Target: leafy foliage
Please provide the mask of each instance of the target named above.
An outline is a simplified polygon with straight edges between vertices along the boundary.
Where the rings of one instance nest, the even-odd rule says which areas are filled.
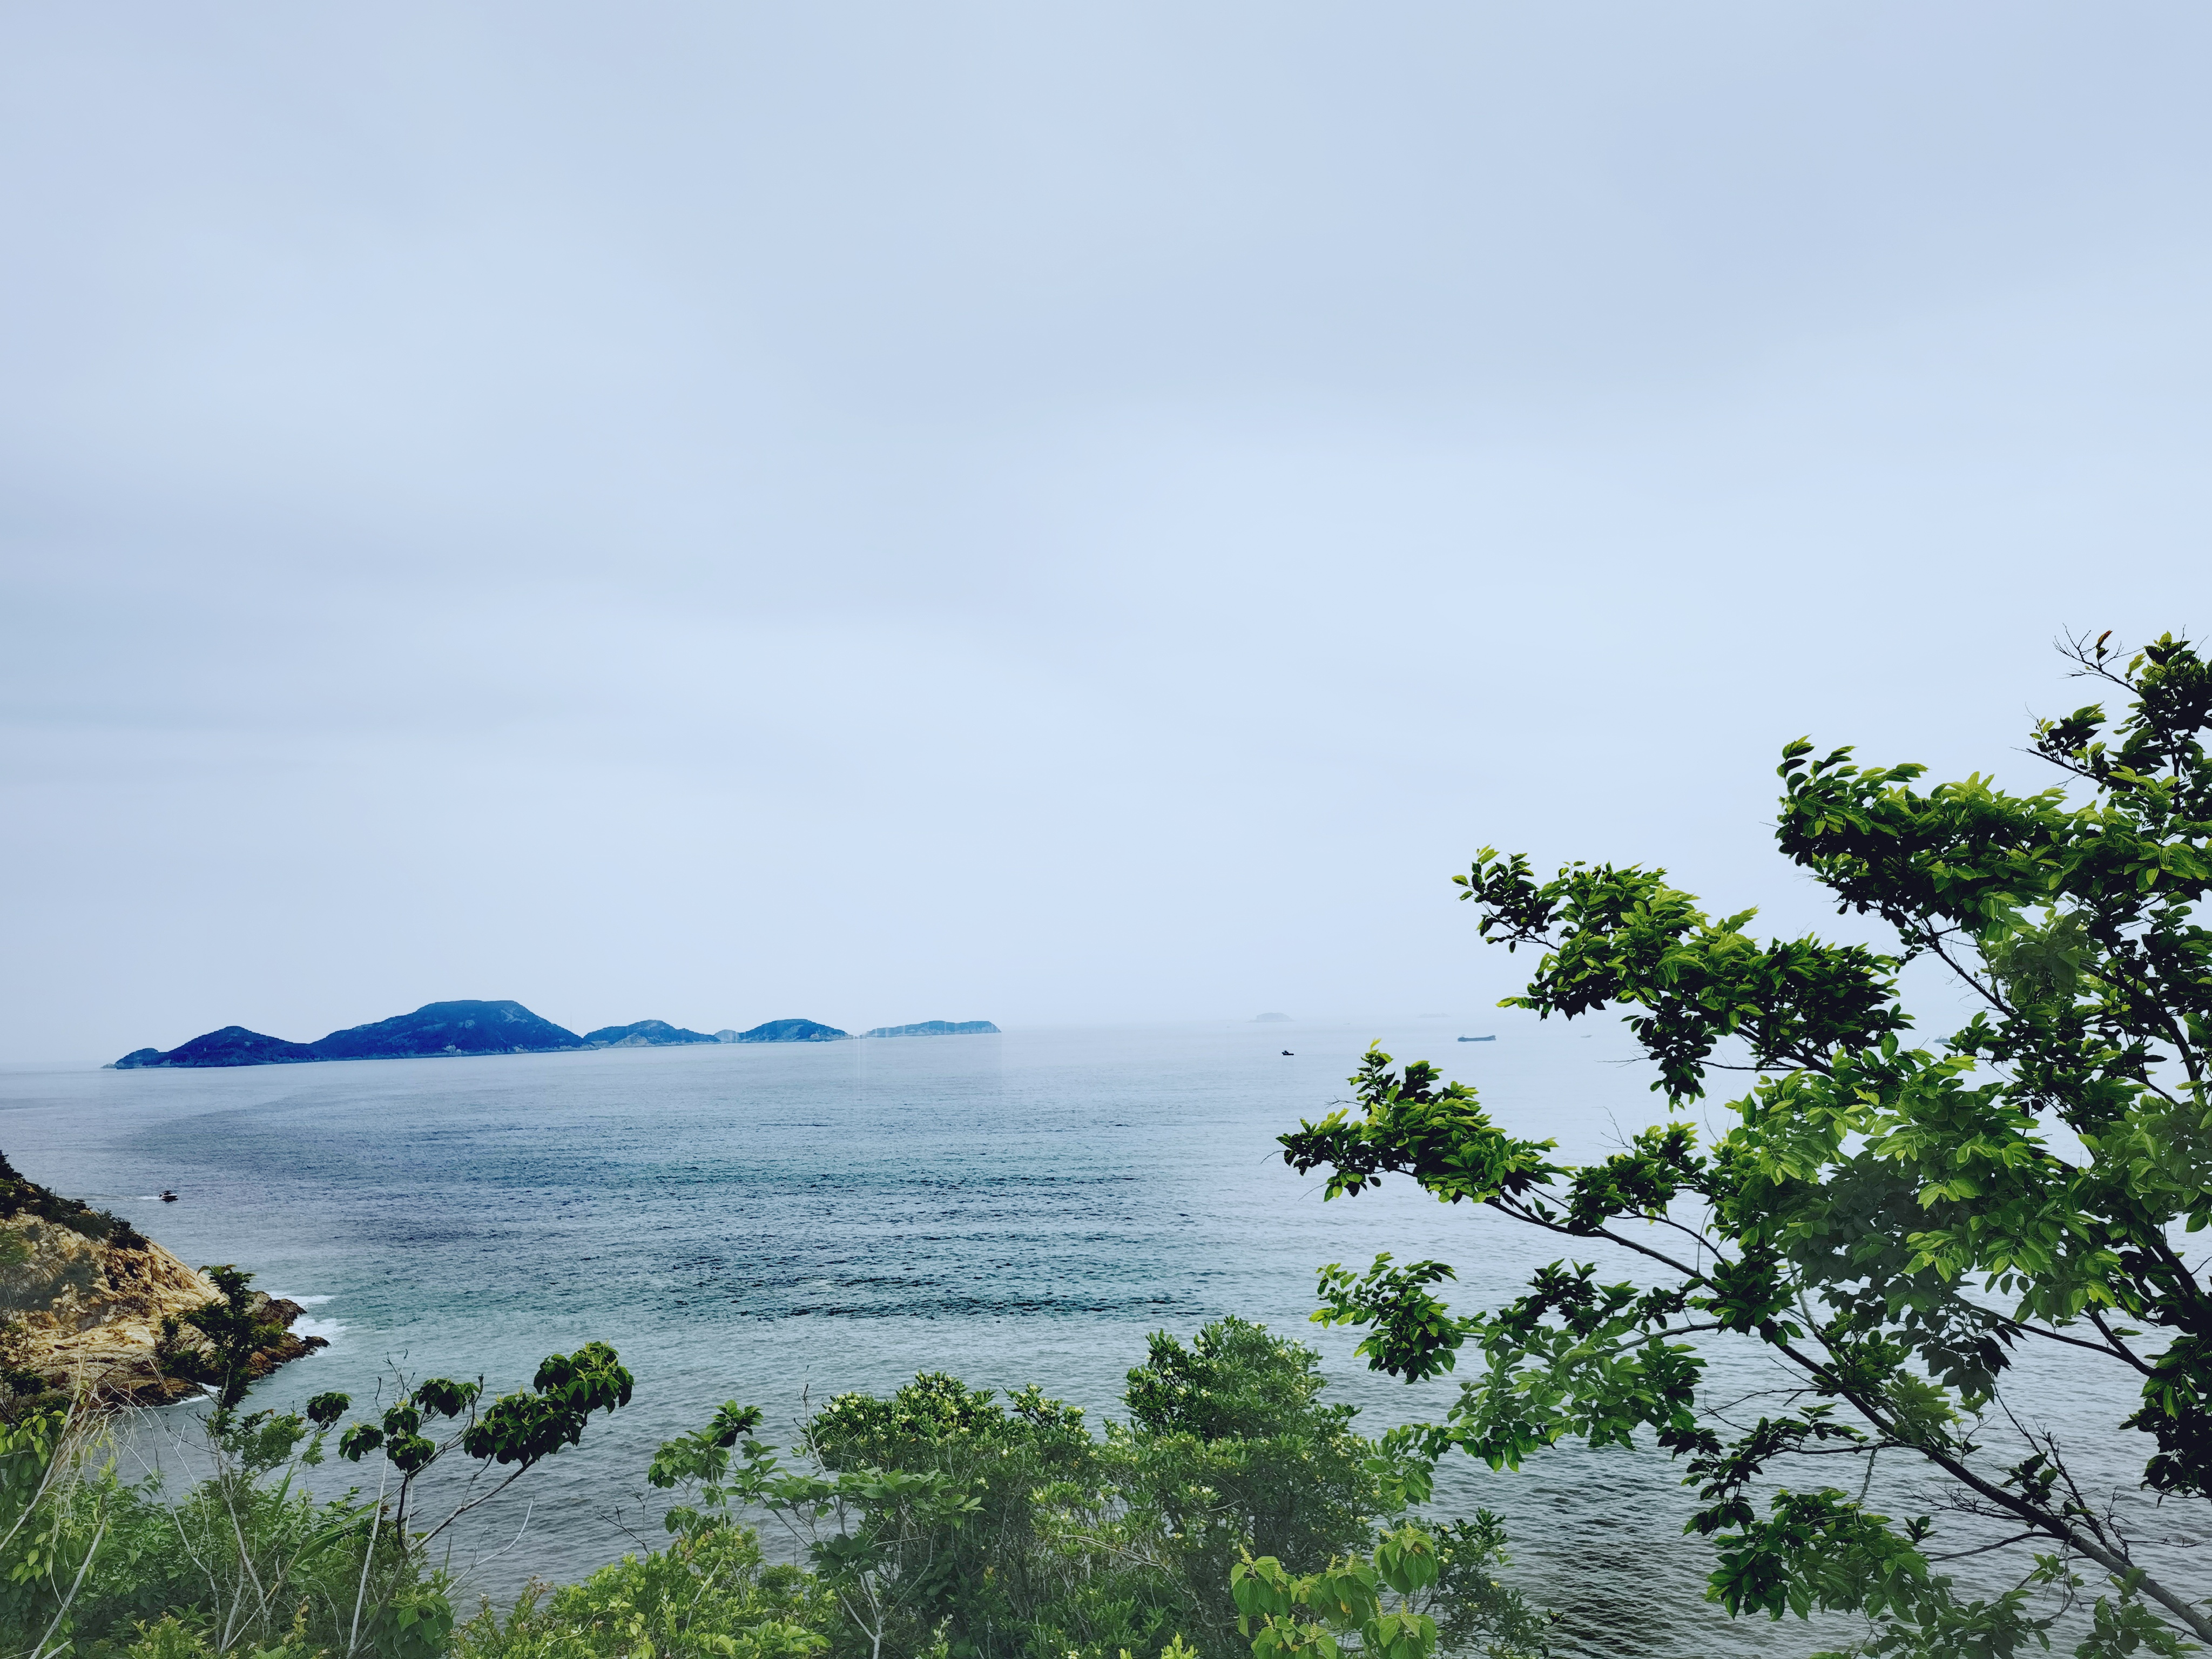
[[[283,1322],[268,1311],[268,1299],[250,1291],[252,1275],[228,1264],[201,1268],[218,1292],[216,1298],[182,1315],[164,1316],[155,1361],[166,1374],[203,1385],[213,1393],[218,1416],[235,1409],[267,1366],[255,1364],[258,1356],[286,1334]],[[185,1336],[186,1329],[197,1334],[198,1342]]]
[[[1483,1367],[1424,1443],[1510,1467],[1565,1437],[1626,1446],[1642,1432],[1681,1459],[1703,1504],[1691,1526],[1719,1547],[1711,1594],[1731,1613],[1856,1609],[1870,1620],[1864,1653],[2010,1654],[2048,1629],[2029,1592],[2051,1591],[2061,1607],[2102,1575],[2081,1655],[2175,1651],[2179,1632],[2212,1641],[2212,1624],[2190,1593],[2145,1571],[2126,1512],[2090,1503],[2053,1438],[2007,1411],[2005,1376],[2022,1343],[2055,1344],[2136,1395],[2121,1426],[2149,1437],[2142,1483],[2170,1503],[2212,1498],[2212,1296],[2179,1246],[2212,1220],[2212,935],[2195,918],[2212,870],[2212,767],[2201,742],[2212,709],[2212,672],[2185,641],[2166,636],[2120,666],[2106,638],[2069,644],[2078,671],[2124,690],[2130,711],[2115,726],[2095,704],[2035,727],[2033,748],[2074,786],[2014,796],[1979,775],[1921,792],[1917,765],[1868,768],[1800,740],[1784,750],[1778,846],[1847,911],[1887,924],[1895,948],[1752,936],[1750,911],[1713,920],[1656,870],[1577,863],[1540,882],[1526,859],[1484,849],[1459,883],[1488,939],[1543,952],[1517,1007],[1570,1018],[1620,1008],[1671,1108],[1701,1099],[1717,1067],[1754,1074],[1711,1146],[1680,1121],[1646,1129],[1616,1157],[1577,1168],[1490,1121],[1471,1089],[1371,1050],[1352,1081],[1358,1101],[1284,1138],[1286,1160],[1344,1197],[1402,1173],[1433,1194],[1568,1239],[1604,1238],[1642,1261],[1651,1283],[1600,1283],[1591,1265],[1553,1262],[1505,1308],[1455,1316],[1437,1295],[1451,1270],[1437,1262],[1323,1270],[1322,1321],[1360,1327],[1370,1364],[1410,1379],[1453,1369],[1471,1344]],[[2014,1592],[1966,1601],[1933,1565],[1931,1519],[1893,1522],[1837,1486],[1770,1490],[1797,1459],[1910,1456],[1942,1480],[1949,1507],[2033,1554]],[[1704,1344],[1755,1343],[1797,1378],[1788,1408],[1749,1425],[1725,1423],[1704,1394]],[[1914,1047],[1898,974],[1915,960],[1949,972],[1977,1011],[1941,1043]]]
[[[1072,1586],[1083,1583],[1091,1593],[1075,1601],[1098,1603],[1100,1571],[1129,1594],[1126,1621],[1109,1617],[1115,1635],[1146,1646],[1169,1638],[1165,1616],[1143,1590],[1082,1547],[1077,1515],[1095,1515],[1101,1465],[1082,1412],[1029,1389],[1000,1404],[989,1391],[972,1390],[949,1375],[925,1373],[884,1400],[851,1393],[834,1398],[806,1426],[805,1447],[860,1500],[860,1542],[876,1536],[875,1510],[898,1493],[900,1482],[930,1481],[937,1524],[925,1531],[906,1531],[896,1576],[915,1587],[911,1616],[919,1630],[942,1625],[951,1654],[1008,1654],[1036,1646],[1041,1626],[1061,1632],[1052,1646],[1099,1640],[1097,1620],[1067,1602]]]
[[[96,1210],[82,1200],[66,1198],[25,1177],[0,1153],[0,1219],[10,1219],[22,1214],[31,1214],[68,1228],[93,1241],[125,1249],[143,1249],[148,1242],[127,1220],[109,1212]]]
[[[427,1379],[343,1429],[354,1404],[343,1393],[317,1393],[297,1414],[212,1405],[188,1462],[210,1472],[179,1494],[117,1479],[100,1421],[80,1413],[37,1415],[0,1431],[0,1644],[36,1659],[76,1650],[100,1659],[836,1659],[853,1655],[1023,1659],[1233,1659],[1308,1625],[1330,1643],[1414,1659],[1444,1650],[1540,1656],[1547,1624],[1495,1580],[1504,1543],[1498,1522],[1423,1523],[1410,1513],[1429,1494],[1429,1461],[1401,1437],[1371,1442],[1353,1433],[1352,1409],[1327,1403],[1314,1353],[1245,1321],[1221,1320],[1186,1342],[1159,1334],[1129,1379],[1130,1421],[1094,1438],[1080,1411],[1028,1388],[1003,1398],[927,1373],[887,1397],[840,1395],[805,1423],[788,1466],[757,1438],[761,1412],[726,1403],[699,1430],[662,1443],[647,1478],[677,1498],[662,1516],[668,1539],[556,1591],[536,1585],[502,1618],[489,1607],[457,1628],[447,1578],[430,1565],[429,1540],[632,1397],[630,1374],[603,1344],[546,1358],[528,1389],[484,1405],[482,1382]],[[381,1465],[376,1492],[317,1499],[305,1480],[333,1448],[346,1461]],[[413,1516],[429,1472],[453,1456],[476,1463],[453,1510],[428,1528]],[[1247,1572],[1289,1589],[1297,1613],[1250,1623]],[[765,1512],[799,1548],[796,1564],[768,1565],[744,1515]]]
[[[357,1463],[378,1450],[401,1476],[392,1525],[402,1531],[420,1478],[436,1462],[456,1450],[488,1466],[512,1466],[507,1476],[459,1505],[421,1537],[427,1543],[475,1508],[499,1496],[537,1463],[579,1442],[592,1413],[615,1412],[633,1398],[634,1379],[611,1346],[592,1341],[571,1355],[550,1354],[540,1364],[529,1389],[502,1396],[479,1413],[483,1382],[429,1378],[399,1395],[375,1423],[355,1423],[340,1437],[339,1455]],[[309,1404],[319,1420],[334,1422],[351,1404],[343,1395],[323,1395]],[[439,1440],[422,1431],[441,1419],[452,1425]]]
[[[456,1632],[457,1659],[629,1659],[650,1653],[659,1659],[808,1659],[830,1645],[821,1629],[830,1616],[823,1593],[796,1566],[763,1565],[757,1537],[743,1527],[720,1526],[686,1529],[665,1550],[628,1555],[577,1583],[550,1591],[538,1584],[526,1591],[503,1621],[489,1606]]]
[[[37,1659],[55,1659],[67,1649],[143,1659],[216,1659],[234,1652],[288,1659],[443,1659],[455,1639],[447,1582],[428,1565],[428,1540],[580,1436],[589,1415],[628,1403],[633,1385],[612,1350],[599,1344],[545,1360],[530,1389],[477,1411],[482,1383],[434,1379],[405,1392],[373,1424],[356,1424],[341,1437],[341,1449],[356,1462],[380,1449],[400,1481],[393,1503],[355,1493],[319,1501],[307,1488],[304,1472],[325,1462],[326,1437],[351,1407],[344,1394],[318,1394],[301,1414],[239,1410],[252,1377],[245,1363],[266,1340],[265,1317],[244,1273],[211,1269],[222,1297],[193,1314],[202,1343],[170,1340],[216,1390],[209,1410],[183,1421],[200,1432],[185,1461],[209,1472],[173,1499],[155,1474],[132,1485],[118,1479],[108,1449],[108,1422],[82,1404],[0,1427],[0,1647]],[[408,1526],[410,1498],[423,1471],[455,1449],[510,1474],[423,1532]],[[142,1443],[176,1421],[148,1414],[133,1430]]]
[[[1235,1568],[1248,1555],[1277,1559],[1292,1571],[1309,1571],[1368,1545],[1376,1518],[1404,1511],[1410,1486],[1417,1500],[1428,1495],[1427,1465],[1392,1460],[1385,1447],[1352,1432],[1356,1407],[1320,1402],[1324,1384],[1312,1349],[1274,1336],[1263,1327],[1232,1317],[1207,1324],[1188,1346],[1163,1332],[1151,1338],[1146,1363],[1128,1373],[1129,1425],[1108,1431],[1120,1486],[1131,1509],[1152,1522],[1159,1552],[1187,1589],[1194,1638],[1212,1650],[1224,1650],[1235,1609],[1231,1587]]]
[[[1293,1655],[1316,1654],[1322,1659],[1339,1659],[1344,1636],[1357,1632],[1359,1652],[1383,1659],[1425,1659],[1436,1650],[1438,1632],[1435,1620],[1419,1610],[1425,1591],[1434,1591],[1441,1576],[1434,1540],[1410,1523],[1377,1541],[1371,1561],[1356,1555],[1335,1559],[1319,1571],[1294,1576],[1273,1557],[1242,1559],[1231,1571],[1240,1632],[1252,1635],[1254,1659],[1292,1659]]]
[[[299,1482],[300,1468],[320,1457],[319,1442],[302,1418],[264,1413],[210,1414],[200,1419],[210,1474],[171,1501],[155,1480],[128,1485],[116,1476],[103,1423],[80,1410],[21,1425],[6,1435],[4,1504],[11,1538],[30,1546],[9,1562],[8,1592],[0,1597],[0,1639],[12,1651],[52,1656],[70,1648],[99,1654],[151,1645],[153,1652],[215,1656],[236,1651],[371,1652],[387,1659],[434,1659],[450,1620],[441,1588],[397,1538],[375,1535],[370,1508],[351,1498],[318,1503]]]
[[[103,1480],[89,1494],[75,1477],[87,1439],[82,1419],[66,1409],[32,1413],[11,1424],[0,1425],[0,1628],[12,1649],[39,1657],[58,1650],[70,1639],[71,1606],[109,1527],[113,1482]]]
[[[1434,1568],[1417,1621],[1392,1638],[1426,1656],[1446,1637],[1461,1650],[1540,1655],[1547,1623],[1494,1579],[1504,1541],[1495,1516],[1439,1527],[1411,1522],[1407,1510],[1428,1495],[1428,1463],[1414,1451],[1351,1432],[1352,1408],[1321,1403],[1322,1381],[1312,1351],[1241,1320],[1209,1324],[1189,1345],[1162,1334],[1129,1379],[1130,1420],[1094,1440],[1078,1410],[1027,1388],[1003,1401],[944,1374],[924,1374],[888,1397],[840,1395],[805,1424],[793,1468],[754,1437],[760,1413],[729,1403],[702,1430],[663,1444],[650,1474],[656,1487],[686,1489],[665,1524],[681,1540],[729,1525],[734,1506],[757,1505],[784,1528],[834,1601],[830,1640],[836,1653],[971,1655],[976,1659],[1114,1659],[1118,1653],[1163,1651],[1189,1659],[1224,1659],[1253,1650],[1254,1635],[1239,1630],[1233,1575],[1255,1559],[1291,1576],[1334,1571],[1353,1553],[1418,1549]]]

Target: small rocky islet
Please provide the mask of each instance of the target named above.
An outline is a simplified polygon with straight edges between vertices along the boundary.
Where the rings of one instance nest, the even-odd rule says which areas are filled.
[[[770,1020],[744,1031],[727,1028],[708,1035],[654,1018],[604,1027],[580,1035],[548,1021],[514,1000],[458,1000],[428,1004],[410,1013],[336,1031],[313,1042],[295,1042],[230,1024],[168,1049],[141,1048],[111,1063],[111,1069],[228,1067],[365,1059],[439,1057],[698,1044],[845,1041],[854,1034],[805,1018]],[[875,1028],[861,1034],[866,1038],[999,1034],[992,1021],[932,1021]]]

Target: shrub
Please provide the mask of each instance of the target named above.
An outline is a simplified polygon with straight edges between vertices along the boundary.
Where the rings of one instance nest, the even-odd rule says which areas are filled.
[[[738,1525],[713,1525],[683,1532],[664,1550],[626,1556],[578,1583],[551,1590],[538,1583],[528,1588],[503,1621],[486,1601],[478,1614],[454,1632],[457,1659],[627,1659],[649,1654],[659,1659],[805,1659],[825,1650],[832,1610],[823,1592],[795,1565],[764,1565],[756,1534]]]

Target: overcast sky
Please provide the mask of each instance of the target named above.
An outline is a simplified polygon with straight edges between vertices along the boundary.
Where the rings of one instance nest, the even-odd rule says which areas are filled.
[[[0,9],[1,1060],[95,1062],[233,1022],[297,1040],[449,997],[515,998],[562,1024],[994,1018],[1003,1024],[1479,1011],[1529,964],[1481,950],[1447,882],[1480,845],[1664,864],[1692,888],[1792,930],[1831,921],[1768,845],[1776,750],[1796,734],[2041,787],[2020,746],[2031,715],[2082,702],[2049,648],[2065,628],[2154,634],[2206,617],[2212,11],[2172,4],[954,5],[161,3]]]

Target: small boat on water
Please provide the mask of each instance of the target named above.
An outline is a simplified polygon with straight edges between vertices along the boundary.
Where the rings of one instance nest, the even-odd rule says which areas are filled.
[[[160,1194],[160,1200],[165,1203],[173,1203],[178,1201],[178,1196],[173,1190],[164,1188]]]
[[[1495,1034],[1479,1036],[1459,1036],[1456,1040],[1461,1042],[1483,1042],[1496,1041]]]

